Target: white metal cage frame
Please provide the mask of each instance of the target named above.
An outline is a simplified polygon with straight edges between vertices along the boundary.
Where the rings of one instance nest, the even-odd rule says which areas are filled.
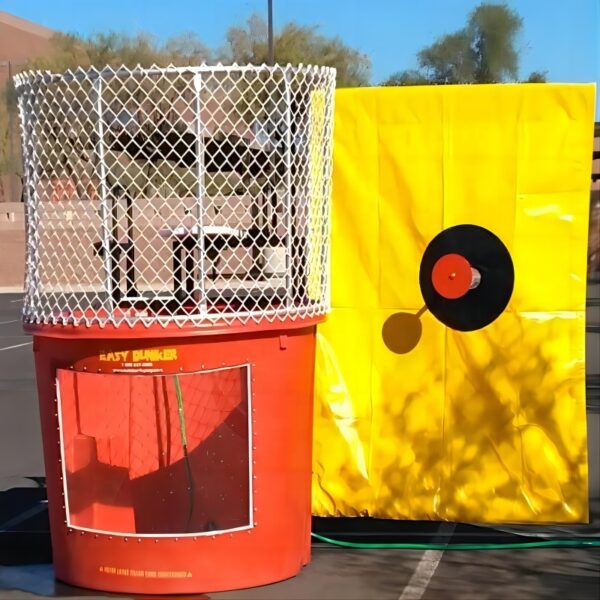
[[[194,325],[315,317],[329,310],[329,224],[335,70],[320,66],[200,66],[192,67],[111,68],[68,71],[62,74],[36,71],[18,74],[15,78],[21,124],[26,212],[26,260],[24,322],[35,324],[114,325]]]

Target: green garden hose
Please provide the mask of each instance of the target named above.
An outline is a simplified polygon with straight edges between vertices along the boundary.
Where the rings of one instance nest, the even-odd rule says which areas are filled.
[[[417,550],[510,550],[559,547],[569,548],[592,547],[600,547],[600,540],[584,539],[578,539],[570,540],[566,539],[556,540],[547,540],[531,542],[507,543],[457,544],[435,544],[413,543],[359,543],[336,540],[312,532],[312,537],[317,540],[330,544],[346,548],[361,549],[394,549]]]

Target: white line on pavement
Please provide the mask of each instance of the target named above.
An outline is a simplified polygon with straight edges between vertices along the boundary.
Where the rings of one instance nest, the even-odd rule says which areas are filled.
[[[38,504],[0,525],[0,533],[4,533],[13,527],[46,510],[47,510],[47,505],[43,501]]]
[[[399,600],[420,600],[423,596],[444,554],[444,550],[426,550],[424,553],[408,583],[399,597]],[[451,535],[455,528],[455,523],[443,523],[438,530],[438,534],[439,538]],[[444,543],[445,539],[440,542],[436,541],[436,543]]]
[[[11,346],[0,348],[0,352],[4,351],[21,347],[27,346],[32,344],[31,340],[30,342],[28,342]]]

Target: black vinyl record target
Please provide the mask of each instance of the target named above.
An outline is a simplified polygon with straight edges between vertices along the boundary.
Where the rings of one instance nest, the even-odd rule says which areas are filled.
[[[500,239],[490,231],[482,227],[469,224],[462,224],[443,230],[430,242],[423,255],[420,267],[419,279],[421,291],[427,308],[437,319],[452,329],[463,331],[472,331],[482,328],[491,323],[504,311],[511,297],[514,286],[514,267],[509,251]],[[450,298],[440,292],[440,285],[435,285],[434,270],[445,262],[461,266],[461,261],[478,276],[473,278],[472,289],[466,288],[462,296]],[[457,273],[450,272],[447,279],[457,278]]]

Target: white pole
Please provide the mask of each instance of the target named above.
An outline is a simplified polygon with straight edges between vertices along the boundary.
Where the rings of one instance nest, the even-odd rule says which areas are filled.
[[[104,265],[106,273],[105,286],[108,296],[109,314],[114,308],[113,300],[112,261],[111,253],[112,254],[109,224],[108,221],[109,215],[108,198],[109,192],[106,180],[107,178],[107,172],[104,149],[104,133],[103,114],[102,91],[102,78],[98,77],[94,82],[94,86],[97,96],[96,100],[97,124],[97,132],[98,138],[96,150],[98,158],[100,185],[100,197],[101,215],[102,223],[101,227],[102,233],[102,244],[104,255]]]
[[[202,85],[202,73],[196,73],[193,79],[196,96],[196,152],[197,178],[196,195],[197,217],[198,241],[198,264],[200,276],[200,314],[202,319],[207,314],[208,310],[206,292],[206,272],[204,264],[205,254],[204,209],[204,200],[206,192],[205,187],[205,175],[203,129],[202,118],[202,101],[201,97]]]

